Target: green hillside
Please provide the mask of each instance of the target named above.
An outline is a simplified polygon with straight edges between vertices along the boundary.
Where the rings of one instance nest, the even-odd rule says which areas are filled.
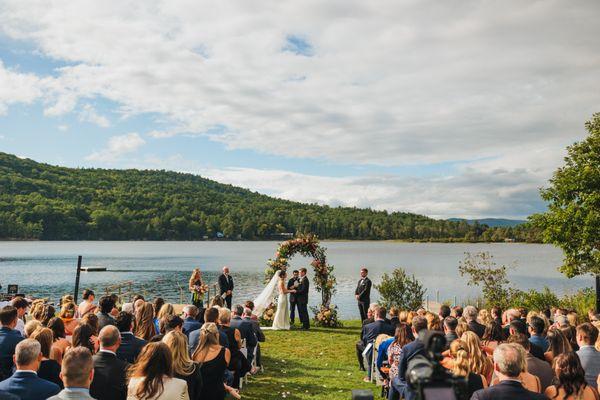
[[[194,175],[166,171],[142,170],[75,169],[48,165],[0,152],[0,239],[84,240],[196,240],[217,238],[254,240],[280,238],[282,233],[314,233],[323,239],[382,239],[450,241],[502,241],[507,238],[523,241],[537,241],[537,234],[527,226],[492,228],[482,225],[433,219],[409,213],[377,211],[366,209],[331,207],[300,203],[278,199],[229,185],[223,184]]]

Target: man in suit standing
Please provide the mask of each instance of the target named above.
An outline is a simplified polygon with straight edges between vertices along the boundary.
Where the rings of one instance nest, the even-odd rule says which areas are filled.
[[[46,399],[60,392],[60,387],[54,383],[48,381],[38,377],[37,372],[43,357],[40,344],[37,340],[31,339],[25,339],[18,343],[15,350],[15,360],[17,371],[10,377],[0,382],[0,391],[5,391],[16,396],[22,400],[35,400]]]
[[[221,296],[224,298],[228,308],[231,310],[232,302],[232,292],[234,288],[234,284],[233,279],[230,274],[229,267],[224,265],[223,269],[223,273],[219,276],[218,281]]]
[[[580,359],[584,371],[587,384],[597,389],[597,379],[600,372],[600,352],[598,352],[594,346],[598,337],[598,329],[590,323],[584,323],[577,326],[576,333],[576,339],[580,349],[576,352]]]
[[[306,268],[301,268],[299,272],[300,276],[299,281],[299,285],[296,291],[296,301],[298,309],[299,318],[302,324],[302,329],[309,330],[310,324],[307,307],[308,301],[309,285],[309,281],[306,275]]]
[[[6,379],[12,374],[13,362],[13,357],[17,344],[24,339],[19,332],[15,328],[17,323],[18,315],[17,309],[12,306],[4,306],[0,312],[0,324],[2,325],[0,328],[0,381]]]
[[[472,395],[471,400],[541,400],[547,398],[544,394],[532,392],[524,388],[520,380],[521,369],[524,362],[521,351],[517,348],[518,344],[505,344],[498,345],[493,354],[494,364],[494,371],[499,380],[498,384],[477,391]]]
[[[127,369],[130,364],[116,357],[116,352],[120,345],[121,341],[119,332],[117,328],[111,325],[107,325],[99,332],[100,350],[93,358],[94,374],[90,389],[92,397],[98,400],[125,400],[127,397]]]
[[[72,349],[67,353],[63,359],[60,376],[64,384],[65,388],[57,395],[49,398],[48,400],[96,400],[90,394],[89,388],[94,376],[94,370],[91,352],[86,348],[80,346]]]
[[[196,306],[192,305],[188,305],[183,308],[183,312],[185,317],[184,320],[182,330],[185,335],[189,337],[189,334],[193,331],[201,328],[201,323],[197,320],[197,316],[200,310]]]
[[[290,323],[293,325],[295,321],[295,313],[297,306],[296,293],[289,293],[290,315]],[[299,274],[298,270],[294,270],[292,278],[288,280],[287,287],[288,290],[295,289],[299,286]]]
[[[233,310],[231,322],[229,327],[234,328],[239,330],[242,338],[246,340],[247,360],[251,365],[254,357],[254,351],[257,345],[257,338],[254,331],[254,328],[251,322],[244,319],[242,317],[244,311],[244,307],[240,305],[236,305]]]
[[[131,313],[121,311],[117,317],[116,322],[121,338],[121,343],[116,352],[118,358],[128,363],[133,364],[144,346],[148,343],[145,340],[138,338],[132,333],[133,323],[133,317]]]
[[[360,271],[361,278],[358,283],[357,287],[355,291],[355,297],[358,302],[358,306],[361,319],[361,322],[367,318],[367,311],[369,307],[370,303],[370,294],[372,283],[368,277],[368,271],[366,267],[362,267]]]

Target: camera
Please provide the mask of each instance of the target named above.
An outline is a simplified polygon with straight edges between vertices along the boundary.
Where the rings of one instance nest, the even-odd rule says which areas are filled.
[[[468,386],[466,377],[456,376],[447,371],[440,363],[443,358],[442,353],[445,349],[446,345],[446,338],[442,332],[425,330],[419,333],[419,339],[424,343],[426,356],[419,355],[414,357],[408,364],[406,377],[410,388],[416,393],[416,400],[468,400]]]

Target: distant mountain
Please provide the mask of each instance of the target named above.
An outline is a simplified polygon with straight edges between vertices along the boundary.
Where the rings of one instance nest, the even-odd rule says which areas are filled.
[[[496,218],[471,219],[453,218],[449,218],[448,221],[457,222],[464,221],[471,225],[477,222],[481,225],[486,225],[490,227],[514,227],[528,222],[525,220],[508,219]]]
[[[538,234],[529,225],[512,228],[473,226],[463,221],[455,222],[435,219],[412,213],[379,211],[347,207],[333,207],[295,202],[271,197],[230,185],[222,184],[196,175],[165,171],[129,169],[125,170],[66,168],[44,164],[0,152],[0,239],[83,240],[244,240],[285,239],[300,233],[314,233],[322,239],[347,239],[437,241],[538,241]]]

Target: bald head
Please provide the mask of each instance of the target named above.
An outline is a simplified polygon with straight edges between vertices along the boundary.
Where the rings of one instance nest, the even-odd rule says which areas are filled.
[[[112,351],[116,351],[120,344],[120,333],[117,327],[112,325],[108,325],[101,329],[99,334],[99,338],[101,349],[111,350]]]
[[[229,268],[228,266],[224,266],[223,269],[222,268],[224,274],[229,274],[230,270],[229,272]]]

